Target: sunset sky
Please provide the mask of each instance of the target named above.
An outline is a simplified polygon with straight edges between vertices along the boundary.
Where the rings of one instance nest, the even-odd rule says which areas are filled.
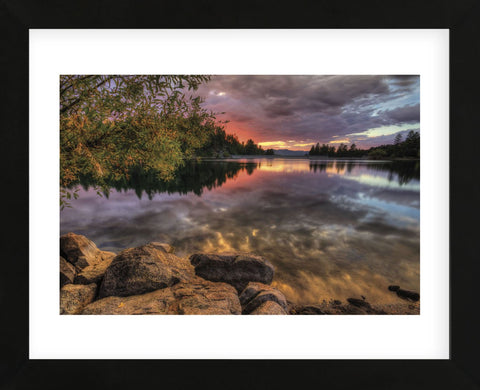
[[[410,130],[420,131],[420,76],[382,76],[370,75],[352,76],[348,75],[310,76],[291,75],[287,76],[229,76],[212,76],[211,81],[201,86],[197,92],[205,99],[204,107],[215,112],[226,112],[222,115],[217,115],[218,120],[230,120],[226,126],[227,132],[236,134],[241,142],[251,138],[265,148],[299,150],[309,150],[314,143],[328,143],[334,145],[355,143],[360,149],[393,142],[395,135],[400,131],[404,136]]]

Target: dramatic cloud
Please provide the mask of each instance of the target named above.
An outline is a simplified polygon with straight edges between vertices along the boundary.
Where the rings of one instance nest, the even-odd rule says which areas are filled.
[[[419,103],[415,105],[409,105],[386,111],[385,114],[395,122],[393,123],[411,123],[411,122],[415,123],[420,121],[420,108]]]
[[[373,76],[369,75],[355,76],[298,76],[294,75],[282,76],[244,76],[213,76],[210,82],[199,89],[199,94],[205,98],[205,107],[217,113],[226,112],[216,117],[231,122],[226,126],[229,132],[237,134],[242,141],[252,138],[263,145],[283,145],[292,149],[307,150],[312,143],[329,143],[339,139],[365,147],[381,144],[383,140],[374,138],[391,135],[404,130],[406,125],[419,129],[419,96],[420,80],[418,76]],[[376,134],[372,129],[380,129],[389,126],[387,133]]]

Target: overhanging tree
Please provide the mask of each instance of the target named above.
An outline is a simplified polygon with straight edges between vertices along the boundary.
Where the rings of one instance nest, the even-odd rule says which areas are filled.
[[[130,169],[136,165],[145,170],[154,170],[160,179],[167,180],[171,179],[175,170],[183,164],[183,158],[193,155],[193,150],[202,146],[206,141],[214,125],[214,116],[201,107],[201,99],[192,95],[201,83],[208,81],[208,76],[194,75],[189,76],[175,75],[160,76],[156,75],[65,75],[60,77],[60,186],[63,188],[61,202],[72,195],[65,188],[79,182],[81,177],[88,177],[96,182],[99,188],[107,189],[107,181],[112,178],[128,177]]]

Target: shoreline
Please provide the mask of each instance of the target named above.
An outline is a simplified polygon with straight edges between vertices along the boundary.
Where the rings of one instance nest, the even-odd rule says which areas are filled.
[[[310,315],[351,315],[383,315],[387,314],[420,315],[420,297],[418,293],[402,289],[398,286],[385,287],[402,300],[392,304],[377,304],[369,302],[362,296],[349,298],[344,301],[333,299],[312,304],[300,304],[288,301],[282,291],[271,285],[275,274],[274,266],[266,258],[250,253],[196,253],[184,258],[174,255],[175,249],[169,244],[154,242],[138,247],[125,249],[117,253],[102,251],[87,237],[70,232],[60,237],[60,314],[234,314],[253,315],[257,314]]]
[[[364,161],[381,162],[404,161],[420,161],[420,158],[401,157],[395,158],[389,158],[375,159],[366,157],[339,157],[317,156],[306,156],[298,155],[300,156],[282,155],[231,155],[233,156],[220,158],[214,157],[197,157],[190,160],[205,161],[226,161],[230,160],[251,159],[297,159],[319,161],[317,160],[336,161]]]

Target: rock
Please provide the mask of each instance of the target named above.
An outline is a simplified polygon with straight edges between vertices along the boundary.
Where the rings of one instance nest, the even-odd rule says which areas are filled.
[[[60,256],[60,287],[64,286],[66,284],[73,283],[75,278],[76,272],[75,267],[64,259],[64,258]]]
[[[194,278],[188,282],[181,282],[173,286],[147,293],[139,295],[124,297],[116,297],[112,296],[98,300],[88,306],[83,310],[82,314],[120,314],[124,315],[139,314],[197,314],[201,315],[212,314],[218,315],[231,314],[241,314],[241,307],[236,290],[231,285],[224,283],[216,283],[204,280],[200,278]]]
[[[60,237],[60,255],[73,265],[79,270],[91,265],[99,263],[112,256],[112,252],[101,251],[93,242],[82,235],[78,235],[74,233],[68,233]]]
[[[419,293],[417,292],[412,291],[399,288],[401,287],[396,285],[390,285],[392,286],[388,286],[388,289],[397,293],[397,295],[401,298],[409,300],[414,301],[414,302],[419,301],[420,297]]]
[[[396,290],[396,292],[400,298],[407,299],[413,301],[419,301],[420,297],[419,293],[412,291],[401,289]]]
[[[208,280],[216,282],[224,282],[233,285],[239,293],[244,289],[249,282],[260,282],[269,285],[272,281],[274,273],[274,268],[272,264],[263,257],[251,254],[234,254],[226,253],[224,254],[195,254],[190,257],[191,264],[195,267],[195,271],[196,275]]]
[[[204,280],[196,277],[194,282],[181,283],[171,288],[176,300],[174,306],[176,310],[177,314],[241,314],[241,307],[237,292],[234,287],[226,283],[216,283]]]
[[[96,295],[97,288],[97,284],[83,285],[71,284],[67,284],[61,288],[60,293],[60,314],[76,314],[81,312],[83,308],[94,300]]]
[[[174,253],[175,249],[175,248],[168,244],[164,243],[155,242],[151,242],[150,245],[154,246],[157,249],[162,250],[166,253]]]
[[[388,314],[384,310],[373,307],[369,303],[364,300],[353,298],[348,298],[349,305],[345,306],[342,311],[343,314]]]
[[[254,282],[250,282],[244,289],[239,296],[240,302],[242,306],[244,306],[253,298],[261,292],[264,288],[264,287],[268,288],[271,287],[262,283]]]
[[[320,306],[314,305],[308,305],[300,307],[297,308],[295,313],[293,314],[308,315],[320,315],[327,314]]]
[[[186,281],[190,279],[194,276],[194,269],[188,260],[180,258],[157,247],[156,244],[148,244],[140,247],[126,249],[118,254],[112,261],[110,265],[105,272],[100,288],[99,297],[102,298],[109,296],[122,296],[137,295],[156,290],[172,286],[182,281]]]
[[[242,313],[244,314],[248,314],[252,312],[262,305],[265,301],[272,301],[277,303],[286,312],[288,312],[288,306],[287,301],[284,295],[278,290],[270,286],[261,283],[255,282],[250,282],[245,288],[239,296],[240,302],[243,308]]]
[[[362,308],[371,308],[371,305],[367,302],[365,300],[354,298],[348,298],[347,300],[351,305]]]
[[[279,304],[273,301],[265,301],[258,307],[249,314],[254,315],[284,315],[288,314]]]
[[[84,308],[81,314],[96,315],[108,315],[119,314],[123,315],[148,314],[177,314],[173,312],[169,313],[169,306],[174,300],[174,298],[170,288],[166,288],[143,294],[124,297],[111,296],[97,300]]]
[[[76,284],[89,284],[93,283],[100,284],[107,269],[115,256],[112,252],[110,256],[105,256],[102,262],[85,267],[82,271],[76,275],[74,282]],[[108,253],[107,251],[103,253]]]

